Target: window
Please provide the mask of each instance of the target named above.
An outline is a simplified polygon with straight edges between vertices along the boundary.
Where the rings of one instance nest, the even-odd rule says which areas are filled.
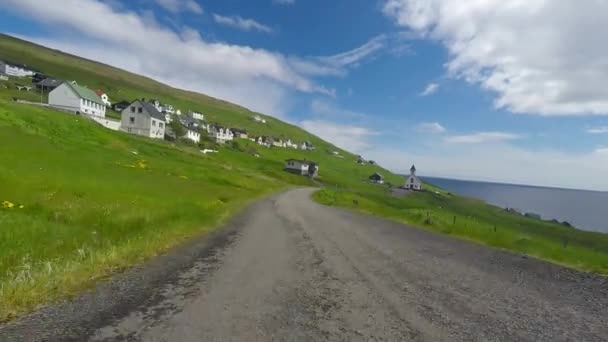
[[[156,127],[156,121],[154,120],[152,120],[152,126],[155,127]]]
[[[163,128],[163,123],[161,122],[159,122],[159,127],[162,128]]]
[[[138,107],[138,113],[142,113],[142,107]]]
[[[409,180],[411,181],[409,182],[414,183],[414,179],[413,178]]]
[[[130,117],[130,123],[133,124],[135,123],[135,117]]]
[[[135,113],[135,107],[133,106],[130,107],[132,113]]]

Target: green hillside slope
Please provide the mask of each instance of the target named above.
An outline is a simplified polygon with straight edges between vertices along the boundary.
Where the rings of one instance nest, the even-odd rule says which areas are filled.
[[[585,232],[508,213],[479,201],[459,197],[428,185],[428,192],[396,197],[390,194],[389,185],[371,185],[366,178],[376,171],[385,175],[387,183],[399,186],[404,178],[374,165],[359,165],[355,156],[297,127],[267,116],[265,125],[251,120],[253,113],[242,107],[203,95],[173,88],[150,79],[99,63],[49,49],[0,34],[0,59],[26,64],[53,77],[75,81],[92,89],[103,88],[113,101],[141,98],[155,98],[181,109],[203,112],[210,121],[246,129],[253,135],[266,135],[311,141],[316,147],[315,151],[260,147],[246,140],[240,140],[237,146],[223,146],[217,154],[202,154],[195,146],[148,139],[108,130],[85,118],[11,101],[15,97],[40,102],[41,94],[16,90],[15,83],[23,80],[0,81],[0,232],[0,321],[13,318],[38,306],[78,293],[99,279],[160,253],[186,239],[212,230],[237,210],[256,198],[293,186],[323,184],[328,187],[314,195],[318,201],[418,225],[425,228],[540,257],[584,269],[608,273],[608,235]],[[282,171],[286,158],[308,159],[320,163],[320,176],[317,183]],[[330,151],[340,151],[340,158]]]
[[[266,149],[245,140],[240,140],[238,149],[222,148],[218,154],[202,154],[196,147],[148,139],[108,130],[87,119],[35,106],[15,103],[11,99],[15,97],[40,102],[40,94],[16,90],[15,83],[27,83],[13,78],[8,82],[0,81],[0,201],[5,203],[0,210],[0,284],[0,321],[14,317],[41,304],[76,293],[112,272],[137,263],[170,247],[189,237],[203,233],[218,226],[221,221],[253,199],[290,186],[313,184],[306,178],[283,172],[284,160],[290,158],[315,160],[321,166],[320,180],[340,188],[369,187],[369,191],[383,191],[364,182],[370,174],[377,171],[383,172],[396,183],[401,179],[374,165],[357,165],[355,156],[341,150],[342,159],[327,152],[339,149],[299,128],[269,117],[266,124],[259,124],[250,119],[253,113],[241,107],[203,95],[175,89],[152,80],[105,65],[55,51],[6,36],[0,36],[0,59],[26,64],[53,77],[76,81],[93,89],[104,88],[112,99],[156,98],[180,108],[204,112],[211,121],[246,129],[250,132],[313,142],[318,149],[311,152],[278,148]]]

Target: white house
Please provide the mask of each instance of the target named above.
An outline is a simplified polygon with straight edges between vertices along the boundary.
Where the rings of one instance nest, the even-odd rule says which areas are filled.
[[[1,72],[7,75],[17,77],[29,77],[34,75],[35,73],[34,71],[30,70],[27,66],[23,65],[11,64],[0,61],[0,72]]]
[[[261,136],[259,136],[256,140],[256,142],[257,144],[265,147],[269,147],[272,146],[273,142],[273,139],[269,137]]]
[[[101,98],[93,91],[85,87],[69,82],[63,82],[63,83],[51,91],[48,96],[48,104],[52,107],[73,112],[77,114],[82,114],[100,117],[105,117],[106,107]]]
[[[230,141],[234,139],[234,135],[230,129],[217,126],[213,125],[209,125],[207,128],[208,133],[210,137],[216,140],[216,142],[222,144],[228,141]]]
[[[418,191],[422,190],[422,183],[420,179],[416,176],[416,169],[414,165],[413,164],[410,170],[410,176],[408,177],[404,186],[405,189]]]
[[[175,114],[175,111],[173,106],[168,104],[165,104],[163,108],[164,108],[164,112],[168,114]]]
[[[185,137],[198,144],[200,141],[200,134],[198,131],[190,129],[187,129],[187,132]]]
[[[148,137],[156,139],[164,139],[166,125],[164,116],[158,111],[154,105],[143,100],[136,100],[123,110],[121,114],[121,130],[129,133]]]
[[[261,117],[262,116],[255,114],[257,115],[253,116],[253,120],[256,122],[264,123],[265,125],[266,121],[266,120]]]
[[[285,171],[301,175],[306,175],[312,177],[316,177],[318,174],[318,165],[314,162],[305,160],[291,159],[287,159],[286,162]]]
[[[151,99],[150,102],[155,108],[158,112],[163,113],[164,111],[164,110],[163,106],[161,102],[155,99]]]
[[[286,147],[286,146],[285,142],[281,139],[274,139],[272,143],[273,146],[278,147]]]
[[[197,112],[191,112],[189,113],[192,117],[193,118],[197,120],[204,121],[204,114]]]
[[[111,107],[112,105],[107,94],[102,90],[97,88],[96,93],[99,96],[106,107]]]

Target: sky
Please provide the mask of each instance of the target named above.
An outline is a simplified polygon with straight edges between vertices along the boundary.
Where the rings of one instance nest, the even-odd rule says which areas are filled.
[[[608,190],[608,88],[607,1],[547,0],[169,0],[0,0],[0,32],[12,35],[138,73],[175,86],[222,98],[295,124],[343,148],[373,160],[394,171],[404,173],[415,163],[420,175],[599,190]]]

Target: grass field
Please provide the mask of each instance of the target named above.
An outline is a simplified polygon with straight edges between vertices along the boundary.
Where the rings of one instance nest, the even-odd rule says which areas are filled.
[[[384,192],[361,189],[357,191],[338,191],[331,189],[323,189],[313,195],[318,202],[328,205],[344,207],[401,222],[411,224],[440,233],[471,240],[494,247],[506,249],[576,268],[608,275],[608,235],[604,234],[579,230],[551,222],[534,219],[511,213],[478,200],[457,196],[432,187],[429,191],[398,198]]]
[[[238,148],[222,147],[218,154],[203,154],[194,146],[147,139],[107,130],[84,118],[30,105],[18,104],[9,100],[14,97],[39,102],[42,96],[35,92],[19,92],[14,85],[26,81],[13,79],[0,84],[0,321],[11,319],[42,305],[76,294],[112,273],[143,261],[191,237],[211,231],[232,214],[257,198],[293,186],[314,185],[310,180],[283,172],[284,159],[291,158],[312,160],[320,164],[320,181],[328,187],[314,195],[322,203],[350,208],[420,226],[425,228],[540,257],[587,270],[608,273],[608,235],[580,231],[507,213],[478,201],[457,197],[428,186],[431,191],[402,198],[390,197],[385,186],[371,185],[366,178],[374,172],[381,172],[390,184],[402,184],[403,177],[391,173],[376,165],[358,165],[354,155],[338,148],[295,126],[267,117],[267,124],[255,123],[251,118],[254,113],[244,108],[203,95],[172,88],[147,78],[9,37],[0,35],[0,59],[25,63],[53,77],[76,81],[82,85],[106,90],[113,102],[138,98],[157,98],[180,109],[202,111],[210,121],[245,129],[252,135],[269,135],[313,142],[317,149],[311,152],[277,148],[262,148],[244,140],[239,141]],[[340,151],[341,159],[330,151]]]

